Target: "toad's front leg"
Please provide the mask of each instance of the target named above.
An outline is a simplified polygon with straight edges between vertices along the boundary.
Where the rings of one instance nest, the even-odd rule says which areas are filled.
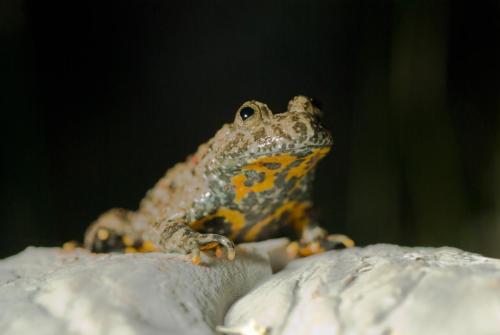
[[[198,265],[201,261],[201,251],[212,249],[216,249],[216,253],[220,254],[221,248],[225,250],[228,259],[233,260],[235,256],[235,246],[231,240],[224,236],[216,234],[204,234],[195,231],[186,224],[184,218],[176,218],[174,219],[162,219],[152,224],[150,228],[145,234],[145,238],[152,241],[159,250],[163,251],[176,252],[186,254],[191,254],[193,263]]]

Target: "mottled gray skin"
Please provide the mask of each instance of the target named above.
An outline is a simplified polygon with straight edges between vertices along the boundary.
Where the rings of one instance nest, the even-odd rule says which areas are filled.
[[[199,251],[222,245],[231,260],[234,256],[234,246],[228,235],[237,242],[251,239],[257,240],[280,236],[294,224],[290,209],[283,210],[279,217],[272,217],[275,212],[285,205],[293,203],[293,208],[311,207],[311,187],[316,161],[324,155],[313,159],[308,156],[317,149],[328,148],[332,145],[331,133],[319,122],[320,112],[308,97],[298,96],[289,101],[287,112],[274,115],[265,104],[255,101],[246,102],[237,111],[234,122],[223,126],[212,139],[199,147],[196,153],[188,157],[186,161],[171,168],[145,196],[137,212],[114,209],[102,215],[86,232],[85,246],[94,250],[98,241],[96,232],[100,229],[105,229],[114,235],[131,237],[135,240],[151,240],[159,250],[194,254],[192,259],[199,258]],[[312,238],[325,237],[324,231],[308,220],[306,226],[302,225],[297,233],[298,237],[305,237],[313,231]],[[286,157],[282,163],[261,163],[257,169],[248,167],[269,157],[271,161],[277,157]],[[248,107],[254,114],[243,118],[242,110],[249,111]],[[297,174],[295,169],[305,170],[303,174]],[[245,181],[238,187],[237,180]],[[224,214],[217,216],[221,208]],[[253,228],[255,233],[248,233]]]

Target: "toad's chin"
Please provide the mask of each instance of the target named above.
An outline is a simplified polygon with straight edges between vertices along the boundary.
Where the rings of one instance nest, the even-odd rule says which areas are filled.
[[[272,172],[278,172],[288,168],[302,164],[304,161],[308,166],[311,161],[313,166],[328,154],[331,149],[331,146],[305,146],[291,151],[272,151],[255,155],[240,156],[239,158],[226,161],[225,168],[223,169],[227,175],[233,176],[239,174],[243,171]]]
[[[290,144],[291,145],[284,145],[280,147],[271,147],[273,148],[260,147],[241,156],[238,158],[243,162],[263,158],[271,156],[288,155],[297,157],[301,157],[309,154],[314,151],[318,151],[320,149],[326,152],[329,152],[332,146],[331,140],[329,142],[322,144],[315,144],[299,145],[295,146]]]

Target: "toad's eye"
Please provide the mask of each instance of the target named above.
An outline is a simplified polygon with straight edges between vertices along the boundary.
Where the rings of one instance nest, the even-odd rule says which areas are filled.
[[[253,115],[254,115],[255,111],[253,108],[249,107],[245,107],[241,109],[240,112],[239,112],[242,119],[242,120],[246,120],[247,119]]]

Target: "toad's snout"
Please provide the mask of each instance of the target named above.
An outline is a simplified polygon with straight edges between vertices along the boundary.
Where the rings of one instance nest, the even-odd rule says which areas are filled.
[[[321,112],[319,108],[315,105],[314,100],[302,95],[299,95],[290,100],[287,110],[289,112],[304,112],[309,114],[317,118],[321,117]]]

